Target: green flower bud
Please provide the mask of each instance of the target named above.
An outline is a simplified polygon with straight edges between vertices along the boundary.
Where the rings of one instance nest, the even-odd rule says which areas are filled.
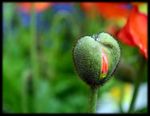
[[[93,35],[92,37],[88,36],[86,36],[78,40],[73,50],[73,54],[74,64],[77,72],[82,80],[84,80],[88,85],[92,86],[96,86],[104,84],[112,75],[116,68],[120,58],[120,48],[117,42],[113,37],[108,34],[103,32],[98,35]]]

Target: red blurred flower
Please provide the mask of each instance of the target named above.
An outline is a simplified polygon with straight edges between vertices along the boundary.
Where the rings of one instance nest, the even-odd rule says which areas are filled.
[[[111,2],[113,3],[109,2],[111,3],[104,2],[100,2],[102,3],[98,3],[96,4],[99,11],[101,15],[105,17],[106,18],[116,19],[121,18],[127,18],[130,12],[130,9],[131,5],[126,3],[117,3]]]
[[[127,18],[130,12],[132,5],[128,3],[122,3],[108,2],[110,3],[104,2],[83,2],[82,1],[81,6],[86,13],[87,11],[87,14],[91,12],[91,10],[95,10],[98,11],[99,14],[106,18],[111,19],[126,18]]]
[[[32,3],[34,5],[36,13],[37,12],[41,12],[48,8],[50,6],[51,6],[52,3],[48,2],[32,2],[34,3],[30,2],[20,2],[22,3],[17,3],[20,8],[24,11],[26,12],[30,12],[32,8]]]
[[[136,46],[140,49],[141,53],[146,57],[144,58],[148,58],[147,47],[147,15],[144,14],[139,12],[137,7],[133,8],[130,14],[126,24],[120,31],[118,34],[118,39],[124,43],[131,46]]]

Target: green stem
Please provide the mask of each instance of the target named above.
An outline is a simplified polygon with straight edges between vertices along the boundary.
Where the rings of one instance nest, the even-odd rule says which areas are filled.
[[[95,87],[90,87],[90,91],[89,102],[89,113],[95,113],[96,111],[96,106],[98,93],[98,89]]]
[[[130,105],[128,112],[132,113],[131,112],[133,111],[135,103],[137,96],[139,88],[139,84],[140,86],[139,82],[138,80],[138,82],[135,86],[135,88],[133,94],[133,95]]]
[[[30,29],[31,33],[31,45],[30,43],[31,47],[31,57],[33,69],[33,76],[34,78],[38,78],[39,74],[37,73],[39,73],[38,58],[37,47],[37,43],[36,38],[37,40],[36,33],[36,22],[35,18],[36,14],[34,10],[34,9],[33,7],[31,14],[31,25]]]
[[[122,103],[124,99],[124,92],[125,94],[124,85],[123,84],[119,85],[121,86],[120,91],[121,89],[121,94],[119,103],[120,113],[123,113]]]
[[[39,78],[40,74],[39,76],[39,64],[38,57],[37,44],[36,29],[36,15],[35,10],[33,5],[32,4],[31,17],[30,30],[31,34],[30,38],[31,44],[30,42],[31,55],[32,71],[34,72],[32,72],[33,88],[32,87],[33,91],[33,95],[31,95],[29,96],[30,106],[31,104],[30,109],[31,107],[30,111],[33,112],[35,109],[34,98],[35,94],[34,96],[36,90],[37,82]]]
[[[23,113],[27,113],[28,111],[28,107],[27,102],[28,104],[27,98],[28,94],[26,88],[27,88],[26,84],[27,86],[26,82],[27,84],[27,77],[25,75],[22,79],[22,89],[21,93],[22,97],[22,109]]]
[[[136,78],[138,79],[135,79],[135,87],[133,93],[133,95],[130,105],[128,112],[129,113],[133,112],[135,106],[135,102],[137,98],[138,93],[140,85],[140,83],[142,80],[143,73],[144,71],[145,60],[142,56],[142,60],[141,63],[139,67],[139,71],[137,71],[141,74]]]

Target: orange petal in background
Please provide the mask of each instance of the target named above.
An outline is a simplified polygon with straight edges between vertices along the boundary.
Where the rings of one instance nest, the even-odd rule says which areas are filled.
[[[32,3],[34,5],[36,13],[37,12],[41,12],[48,8],[50,5],[51,7],[51,3],[49,2],[33,2],[35,3],[29,2],[21,2],[23,3],[18,3],[19,7],[24,11],[26,12],[30,12],[30,11],[32,7]]]

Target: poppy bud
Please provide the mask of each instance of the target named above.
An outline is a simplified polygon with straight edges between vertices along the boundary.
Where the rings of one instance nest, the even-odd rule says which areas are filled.
[[[86,36],[78,40],[73,50],[73,54],[74,64],[77,72],[82,80],[84,80],[88,85],[92,86],[96,86],[104,84],[111,76],[115,70],[120,58],[120,48],[117,42],[113,37],[108,34],[103,32],[97,35],[93,35],[92,37],[88,36]]]

